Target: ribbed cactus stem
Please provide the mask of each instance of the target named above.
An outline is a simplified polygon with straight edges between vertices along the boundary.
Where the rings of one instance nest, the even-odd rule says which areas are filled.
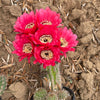
[[[34,94],[34,100],[45,100],[47,93],[46,89],[42,88],[40,88],[36,90]]]
[[[48,93],[47,98],[46,96],[46,100],[58,100],[57,94],[52,92],[53,93]]]
[[[61,83],[60,69],[59,68],[60,64],[59,63],[54,66],[48,66],[47,68],[48,74],[48,78],[50,82],[49,81],[50,85],[49,86],[52,91],[56,91],[60,88],[62,88]]]
[[[62,89],[62,84],[60,71],[60,63],[58,63],[58,65],[57,63],[55,67],[56,75],[56,81],[58,88]]]
[[[3,75],[0,75],[0,97],[2,95],[5,89],[7,84],[6,79],[7,78]]]

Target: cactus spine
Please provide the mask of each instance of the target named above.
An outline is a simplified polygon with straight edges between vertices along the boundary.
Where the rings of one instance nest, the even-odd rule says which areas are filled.
[[[46,89],[42,88],[40,88],[36,90],[34,94],[34,100],[45,100],[47,93]]]
[[[57,94],[52,92],[53,93],[49,93],[46,98],[46,100],[58,100]]]

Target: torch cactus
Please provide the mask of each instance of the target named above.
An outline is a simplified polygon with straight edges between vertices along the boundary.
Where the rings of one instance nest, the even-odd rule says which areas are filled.
[[[19,17],[18,18],[14,26],[15,31],[18,32],[19,32],[16,36],[15,40],[13,43],[15,50],[12,52],[19,56],[20,61],[25,58],[27,58],[29,63],[30,63],[30,58],[33,57],[36,59],[32,62],[35,64],[39,62],[39,63],[43,65],[43,68],[47,70],[48,73],[47,78],[49,82],[49,87],[51,91],[56,91],[56,92],[61,89],[62,89],[62,85],[61,81],[60,70],[59,68],[61,60],[61,56],[65,56],[66,58],[66,53],[69,51],[74,51],[75,49],[74,47],[76,46],[78,42],[76,39],[77,39],[77,35],[73,34],[74,33],[70,30],[72,29],[67,29],[67,27],[61,28],[59,27],[62,25],[62,21],[60,17],[60,14],[58,14],[47,7],[48,8],[44,9],[36,10],[36,11],[35,15],[33,11],[32,11],[28,14],[25,13]],[[34,94],[34,96],[35,100],[45,100],[45,96],[47,100],[58,100],[58,97],[60,97],[63,98],[64,94],[65,95],[63,91],[62,90],[61,95],[58,93],[59,94],[57,98],[57,96],[54,94],[50,94],[49,97],[46,97],[47,93],[47,91],[43,89],[38,89]],[[55,99],[52,99],[53,98]]]

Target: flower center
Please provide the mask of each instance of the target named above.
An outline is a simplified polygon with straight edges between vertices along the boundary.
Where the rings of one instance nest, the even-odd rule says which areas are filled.
[[[61,47],[65,47],[69,44],[68,43],[65,39],[61,37],[60,39],[61,45]]]
[[[34,27],[34,23],[30,23],[26,25],[25,29],[29,29]]]
[[[41,51],[41,57],[44,59],[49,60],[53,58],[53,52],[50,50],[45,50]]]
[[[40,23],[43,25],[51,25],[53,24],[49,21],[47,21],[45,20]]]
[[[52,41],[52,36],[50,35],[45,35],[41,36],[39,40],[41,41],[39,42],[45,43],[49,43],[47,42],[51,43]]]
[[[23,48],[23,52],[26,53],[31,53],[32,51],[32,45],[29,43],[25,44],[24,44]]]

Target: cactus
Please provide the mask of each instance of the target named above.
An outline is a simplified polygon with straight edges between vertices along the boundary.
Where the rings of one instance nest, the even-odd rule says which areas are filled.
[[[7,78],[3,75],[0,75],[0,97],[2,95],[5,89],[7,84],[6,79]]]
[[[46,98],[46,100],[58,100],[57,94],[52,92],[53,93],[49,93]]]
[[[65,100],[71,95],[67,92],[69,91],[63,90],[59,90],[58,92],[58,96],[59,100]]]
[[[47,93],[46,89],[42,88],[40,88],[36,90],[34,94],[34,100],[45,100]]]

